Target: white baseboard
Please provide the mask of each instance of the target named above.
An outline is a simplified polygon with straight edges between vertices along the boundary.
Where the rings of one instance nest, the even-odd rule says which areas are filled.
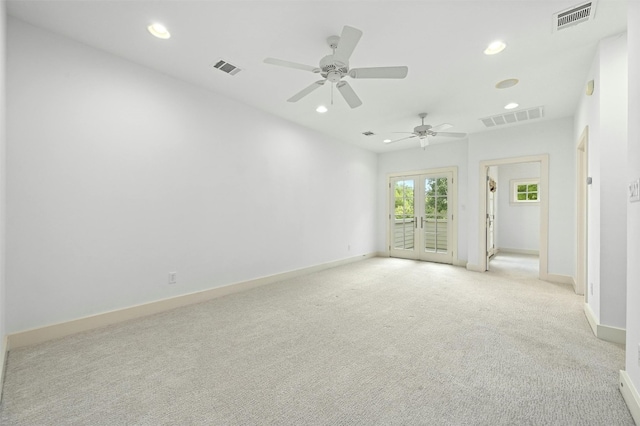
[[[640,425],[640,395],[638,391],[631,380],[626,371],[622,370],[620,372],[620,384],[619,389],[630,411],[636,425]]]
[[[466,269],[467,265],[467,261],[466,260],[454,259],[453,261],[453,265],[456,266],[465,267]]]
[[[600,339],[606,341],[626,345],[626,330],[617,327],[602,325],[596,317],[588,303],[584,303],[584,309],[585,315],[592,330],[595,336]]]
[[[567,284],[571,285],[574,289],[575,291],[575,281],[573,277],[571,276],[562,275],[558,274],[547,274],[546,277],[546,281],[549,281],[555,283],[563,284]]]
[[[466,265],[466,269],[470,271],[479,272],[486,272],[485,268],[481,267],[483,266],[467,263]]]
[[[535,255],[539,256],[539,250],[520,249],[514,248],[505,248],[501,247],[496,249],[496,252],[505,253],[519,254],[530,255]]]
[[[277,274],[206,290],[182,295],[90,316],[60,323],[14,333],[7,336],[6,350],[41,343],[46,341],[105,326],[162,312],[240,292],[261,286],[331,268],[375,257],[377,253],[371,253]]]
[[[2,396],[6,366],[7,361],[8,349],[8,340],[7,336],[2,336],[0,344],[1,345],[0,350],[0,403],[2,400]]]

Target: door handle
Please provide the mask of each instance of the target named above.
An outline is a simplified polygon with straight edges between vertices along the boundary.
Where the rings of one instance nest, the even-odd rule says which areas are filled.
[[[423,229],[424,217],[421,217],[421,229]]]

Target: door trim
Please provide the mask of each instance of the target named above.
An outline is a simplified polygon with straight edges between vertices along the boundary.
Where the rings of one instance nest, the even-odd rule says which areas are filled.
[[[386,202],[387,208],[386,216],[387,230],[386,255],[390,257],[390,249],[392,238],[392,230],[389,225],[390,221],[390,217],[393,213],[390,208],[391,204],[391,196],[390,185],[391,179],[421,175],[425,174],[452,173],[453,181],[451,186],[450,199],[451,206],[450,211],[452,215],[451,226],[451,243],[452,265],[460,265],[458,258],[458,220],[459,216],[458,207],[458,166],[444,167],[391,173],[387,174],[386,180],[387,186],[387,198]]]
[[[480,201],[478,221],[478,252],[479,266],[473,270],[487,271],[487,267],[486,246],[487,248],[486,235],[486,220],[487,208],[486,185],[486,178],[489,167],[510,164],[540,162],[540,205],[539,270],[539,278],[543,280],[548,279],[548,239],[549,217],[549,154],[543,154],[541,155],[498,159],[481,161],[479,169],[479,185],[478,194],[481,194]]]
[[[588,303],[589,293],[587,290],[587,273],[588,246],[587,242],[588,234],[588,192],[587,188],[588,166],[588,151],[589,127],[586,125],[578,141],[576,156],[577,160],[577,204],[576,208],[577,244],[575,292],[580,295],[584,295],[585,303]]]

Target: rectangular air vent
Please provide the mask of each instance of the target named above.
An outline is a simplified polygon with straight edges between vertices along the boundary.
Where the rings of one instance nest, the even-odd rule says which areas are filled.
[[[528,109],[510,112],[493,116],[480,119],[487,127],[491,127],[500,126],[506,124],[511,124],[536,119],[543,117],[543,107],[537,107]]]
[[[374,135],[374,133],[370,131],[366,131],[361,133],[366,136],[370,136]]]
[[[557,13],[553,15],[553,30],[554,32],[579,24],[593,19],[595,15],[596,0],[591,1],[578,5]]]
[[[229,63],[223,60],[218,60],[213,66],[213,67],[233,76],[242,70],[236,66]]]

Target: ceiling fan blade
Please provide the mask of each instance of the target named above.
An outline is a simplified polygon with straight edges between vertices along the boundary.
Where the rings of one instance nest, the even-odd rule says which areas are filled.
[[[313,83],[287,100],[289,102],[296,102],[309,94],[313,91],[317,89],[324,84],[326,80],[320,80]]]
[[[362,35],[362,31],[352,27],[348,26],[344,26],[339,40],[338,45],[335,51],[335,58],[342,62],[346,65]]]
[[[461,138],[467,136],[467,134],[466,133],[448,132],[437,132],[432,136],[435,136],[454,137]]]
[[[303,64],[287,61],[282,60],[274,58],[265,58],[264,61],[265,63],[280,66],[308,71],[316,73],[320,71],[319,67],[315,67]]]
[[[352,88],[348,83],[344,81],[340,81],[335,85],[340,92],[345,100],[351,108],[355,108],[363,104],[362,102]]]
[[[386,144],[394,143],[400,141],[408,139],[414,138],[416,137],[415,133],[414,135],[410,136],[395,140],[387,142],[383,142]]]
[[[349,72],[349,76],[353,78],[406,78],[408,71],[408,66],[396,66],[394,67],[382,67],[360,68],[351,69]]]
[[[438,125],[431,128],[429,129],[434,132],[439,132],[439,131],[448,129],[453,127],[453,125],[452,124],[444,123],[439,125]]]

